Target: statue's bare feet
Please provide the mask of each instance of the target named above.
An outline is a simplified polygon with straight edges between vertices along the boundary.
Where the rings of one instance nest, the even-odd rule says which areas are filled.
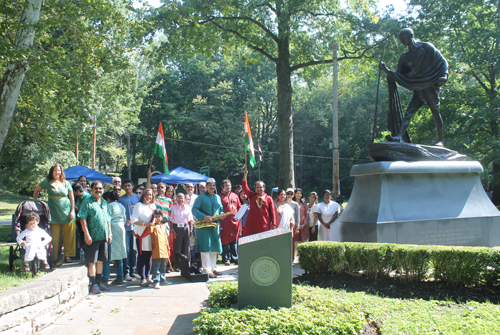
[[[435,144],[435,146],[442,147],[444,147],[443,142],[439,142]]]
[[[401,139],[400,138],[396,136],[394,137],[390,135],[386,135],[385,137],[386,141],[393,142],[401,142]]]

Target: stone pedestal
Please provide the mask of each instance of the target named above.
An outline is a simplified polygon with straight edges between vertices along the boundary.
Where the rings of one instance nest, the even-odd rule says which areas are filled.
[[[357,165],[352,168],[351,175],[355,177],[354,188],[347,207],[338,220],[340,241],[394,243],[427,245],[485,246],[491,247],[500,245],[500,213],[487,196],[481,184],[478,174],[483,171],[481,164],[475,161],[453,162],[433,162],[429,161],[411,162],[379,162]]]
[[[274,307],[272,308],[284,307],[288,308],[292,306],[292,232],[284,228],[281,228],[241,238],[239,242],[238,290],[238,306],[240,309],[249,305],[261,308]]]

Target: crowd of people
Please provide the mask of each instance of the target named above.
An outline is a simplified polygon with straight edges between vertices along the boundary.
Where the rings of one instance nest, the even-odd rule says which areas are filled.
[[[162,183],[150,184],[151,172],[148,170],[148,182],[135,188],[132,180],[122,180],[118,177],[113,178],[113,185],[106,185],[98,180],[89,185],[86,177],[82,176],[72,186],[66,179],[61,165],[55,164],[50,170],[48,176],[36,188],[33,195],[36,200],[41,190],[46,190],[48,195],[48,205],[51,212],[51,234],[55,261],[60,257],[61,243],[64,247],[64,260],[69,263],[76,254],[77,238],[81,248],[80,253],[88,267],[88,274],[91,285],[90,292],[97,294],[110,289],[110,284],[122,284],[126,281],[140,280],[140,285],[159,289],[162,284],[171,284],[164,275],[171,271],[179,271],[179,257],[214,278],[222,274],[217,268],[217,260],[220,254],[225,265],[238,264],[238,238],[278,228],[290,229],[293,234],[293,257],[296,262],[296,245],[309,241],[337,241],[339,236],[336,220],[341,211],[341,206],[331,199],[331,193],[328,189],[323,192],[324,202],[318,204],[318,193],[311,192],[307,201],[301,188],[278,190],[276,202],[266,192],[266,184],[258,180],[251,189],[247,182],[248,172],[245,168],[243,181],[233,189],[231,180],[222,180],[220,194],[216,189],[216,181],[211,177],[204,183],[200,183],[196,194],[196,186],[190,183],[184,185],[185,191],[176,191],[173,186]],[[116,266],[116,278],[110,282],[111,262]]]

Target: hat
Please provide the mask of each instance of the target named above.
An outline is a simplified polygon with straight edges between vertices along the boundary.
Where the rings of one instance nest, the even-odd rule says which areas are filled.
[[[287,190],[286,188],[286,193],[290,193],[288,192],[294,193],[294,189],[290,188],[288,188]]]
[[[215,185],[216,182],[214,178],[210,178],[208,179],[207,179],[206,183],[214,183]]]

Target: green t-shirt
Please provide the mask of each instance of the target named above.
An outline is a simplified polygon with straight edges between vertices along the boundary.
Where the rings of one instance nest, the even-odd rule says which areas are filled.
[[[77,200],[76,205],[76,206],[78,209],[79,210],[84,201],[85,200],[91,197],[91,194],[87,193],[89,192],[84,191],[81,197]]]
[[[86,221],[87,228],[91,237],[93,241],[107,241],[109,236],[110,223],[111,219],[111,215],[108,208],[108,203],[101,197],[101,204],[92,196],[83,201],[79,210],[78,217]]]
[[[66,180],[59,188],[53,187],[54,180],[45,179],[38,185],[43,189],[47,191],[48,197],[48,205],[50,212],[51,216],[51,220],[50,224],[65,224],[73,221],[76,219],[70,220],[69,217],[71,210],[71,202],[69,196],[73,196],[73,191],[70,183]]]

